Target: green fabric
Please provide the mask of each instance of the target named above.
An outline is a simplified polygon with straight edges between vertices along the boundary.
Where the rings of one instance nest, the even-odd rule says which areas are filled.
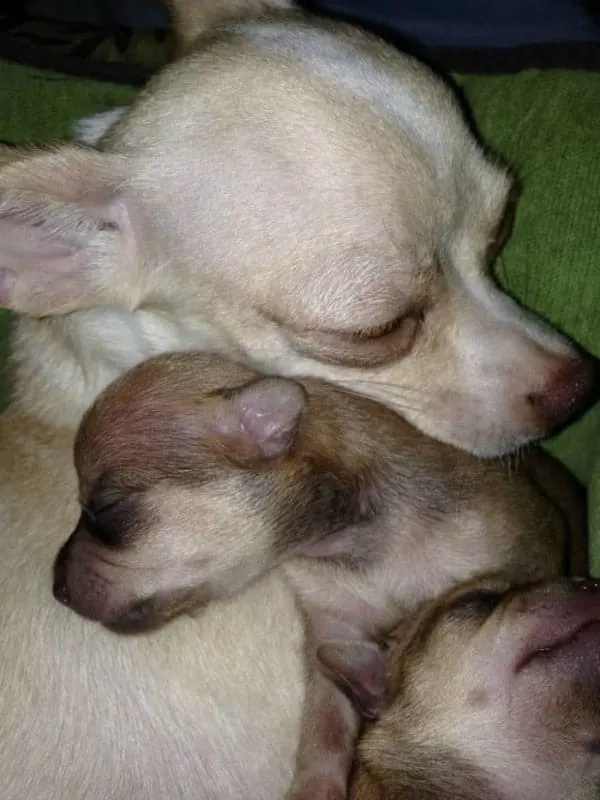
[[[597,219],[600,202],[600,166],[598,140],[600,125],[600,73],[531,70],[515,75],[458,77],[484,140],[516,170],[522,180],[524,188],[512,237],[497,266],[499,280],[510,292],[600,357],[600,276],[595,263],[600,257],[600,226]],[[129,101],[136,92],[128,87],[63,76],[54,73],[0,61],[0,139],[17,142],[34,140],[39,142],[68,135],[72,120]],[[547,444],[550,450],[563,460],[589,487],[592,530],[592,570],[600,576],[600,458],[597,444],[600,440],[600,406]]]
[[[531,70],[515,75],[459,78],[484,140],[514,168],[522,180],[523,192],[518,208],[513,234],[497,266],[498,277],[505,288],[525,305],[541,314],[593,353],[600,357],[600,225],[597,220],[600,207],[600,154],[598,134],[600,127],[600,73]],[[591,563],[593,574],[600,575],[600,410],[600,404],[549,443],[547,448],[566,463],[588,486],[591,529]]]
[[[0,139],[11,142],[25,142],[31,140],[39,142],[70,135],[70,128],[75,119],[104,110],[108,107],[128,103],[135,95],[135,90],[130,87],[66,76],[46,70],[37,69],[0,60]]]

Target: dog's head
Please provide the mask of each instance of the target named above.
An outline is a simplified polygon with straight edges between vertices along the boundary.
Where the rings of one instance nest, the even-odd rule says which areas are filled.
[[[512,588],[502,579],[478,580],[454,590],[399,627],[391,639],[387,655],[388,691],[379,720],[368,723],[358,749],[357,766],[352,797],[356,800],[380,800],[403,797],[407,800],[441,800],[450,796],[462,800],[557,800],[568,797],[577,800],[596,798],[600,779],[600,585],[590,582],[558,583]],[[363,653],[331,647],[325,654],[344,681],[358,687],[374,673],[373,662],[378,656],[372,647]]]
[[[319,20],[275,1],[172,2],[181,34],[196,37],[188,55],[162,70],[104,140],[102,153],[72,146],[7,169],[0,175],[0,302],[26,314],[45,316],[103,305],[122,310],[118,327],[95,325],[95,333],[120,365],[166,348],[209,347],[275,374],[321,376],[384,402],[428,434],[478,454],[496,455],[549,432],[577,407],[590,386],[593,369],[566,340],[523,311],[493,284],[489,264],[509,229],[514,202],[512,177],[476,143],[451,90],[425,66],[369,35],[344,24]]]
[[[351,397],[346,404],[347,413],[337,411],[334,387],[315,395],[295,380],[258,376],[244,367],[211,355],[178,353],[145,361],[108,388],[84,417],[75,445],[75,460],[80,482],[81,515],[77,527],[58,555],[55,566],[54,596],[81,614],[125,633],[154,629],[184,612],[194,612],[210,601],[231,595],[292,554],[305,554],[314,541],[320,549],[335,548],[337,539],[354,523],[366,523],[375,516],[374,503],[369,500],[367,456],[362,465],[362,410],[353,413]],[[402,421],[382,407],[383,417],[403,428]],[[358,546],[351,555],[359,558]]]

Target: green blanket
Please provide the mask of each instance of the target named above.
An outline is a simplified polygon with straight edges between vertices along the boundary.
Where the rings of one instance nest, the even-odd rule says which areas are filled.
[[[595,262],[600,259],[600,164],[598,144],[600,125],[600,73],[578,71],[530,70],[513,75],[457,77],[465,93],[484,140],[519,172],[524,188],[513,235],[497,266],[499,279],[508,291],[600,357],[600,273]],[[42,141],[67,136],[73,119],[127,102],[136,94],[134,88],[67,76],[52,72],[0,61],[0,139],[13,142]],[[592,572],[600,575],[600,406],[547,444],[548,448],[566,463],[589,487],[592,536]]]

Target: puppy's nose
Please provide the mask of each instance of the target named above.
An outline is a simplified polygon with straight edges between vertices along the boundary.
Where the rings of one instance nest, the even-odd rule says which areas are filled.
[[[590,356],[582,356],[568,360],[562,367],[560,367],[542,391],[528,395],[528,400],[544,421],[553,427],[563,424],[573,415],[594,399],[595,390],[598,386],[598,361]]]
[[[67,571],[67,563],[70,540],[68,540],[60,550],[56,558],[54,566],[53,589],[53,594],[56,600],[66,606],[70,606],[70,597],[66,579]]]

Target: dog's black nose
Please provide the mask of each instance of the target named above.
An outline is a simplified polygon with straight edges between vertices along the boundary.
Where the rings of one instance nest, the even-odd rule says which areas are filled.
[[[69,539],[60,550],[56,558],[54,565],[53,594],[56,600],[66,606],[70,606],[70,598],[66,580],[68,551],[70,542]]]

